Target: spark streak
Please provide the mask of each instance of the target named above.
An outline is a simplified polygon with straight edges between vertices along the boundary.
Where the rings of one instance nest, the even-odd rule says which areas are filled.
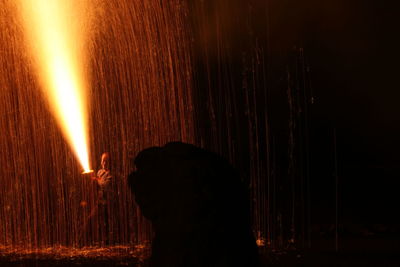
[[[21,6],[26,34],[30,44],[32,54],[38,69],[38,74],[41,81],[44,94],[48,99],[52,110],[65,137],[75,153],[85,172],[90,171],[87,139],[87,104],[85,92],[86,86],[83,73],[83,65],[84,53],[82,48],[85,40],[85,36],[83,24],[84,16],[80,12],[83,3],[73,0],[21,0]]]

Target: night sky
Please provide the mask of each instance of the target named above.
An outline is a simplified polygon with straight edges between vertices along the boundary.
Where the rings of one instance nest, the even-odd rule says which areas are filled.
[[[345,219],[366,223],[393,222],[397,201],[396,197],[399,185],[400,171],[399,136],[400,132],[399,119],[400,110],[398,102],[400,95],[398,81],[399,48],[396,6],[388,1],[356,1],[334,0],[279,1],[273,0],[270,4],[271,26],[271,51],[275,68],[284,70],[288,52],[293,46],[304,47],[307,62],[311,71],[311,79],[315,102],[311,107],[311,157],[313,201],[316,212],[329,213],[325,207],[332,207],[335,197],[333,169],[333,128],[337,131],[339,190],[341,216]],[[323,200],[316,205],[317,200]]]

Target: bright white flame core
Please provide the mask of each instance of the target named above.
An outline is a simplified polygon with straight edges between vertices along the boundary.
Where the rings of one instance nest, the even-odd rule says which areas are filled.
[[[82,2],[74,0],[21,0],[25,29],[32,48],[32,52],[39,69],[39,75],[43,84],[43,90],[48,99],[54,114],[65,136],[83,167],[84,171],[90,171],[87,143],[87,115],[85,92],[86,86],[83,77],[83,61],[84,55],[82,48],[85,38],[84,39],[83,17],[78,8],[82,8]]]

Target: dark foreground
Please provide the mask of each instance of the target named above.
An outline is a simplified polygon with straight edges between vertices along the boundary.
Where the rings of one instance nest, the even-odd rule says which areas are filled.
[[[334,240],[314,240],[312,244],[312,249],[299,251],[297,250],[291,250],[276,252],[270,252],[262,253],[263,266],[294,266],[298,267],[303,266],[352,266],[400,266],[400,242],[398,238],[361,238],[359,239],[351,238],[339,240],[339,250],[335,252],[335,245]]]
[[[334,251],[334,245],[333,240],[325,240],[313,241],[313,249],[309,250],[301,250],[289,249],[282,251],[274,251],[266,249],[260,251],[262,262],[262,266],[377,266],[400,266],[400,241],[396,238],[373,238],[351,239],[350,238],[340,240],[339,252]],[[64,248],[50,249],[39,251],[27,251],[17,250],[11,251],[6,248],[0,248],[0,266],[41,266],[45,267],[68,266],[127,266],[144,267],[148,266],[147,261],[149,254],[149,248],[146,246],[140,246],[133,248],[119,246],[110,248],[93,248],[71,249]]]

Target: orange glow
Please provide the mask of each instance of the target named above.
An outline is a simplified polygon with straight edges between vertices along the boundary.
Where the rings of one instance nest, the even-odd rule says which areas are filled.
[[[65,137],[75,153],[85,172],[90,171],[87,138],[87,105],[85,92],[86,86],[84,78],[84,58],[83,45],[85,41],[84,24],[84,17],[80,10],[84,10],[82,1],[72,0],[21,0],[21,8],[25,29],[33,57],[35,61],[44,93],[48,99],[52,110]]]

